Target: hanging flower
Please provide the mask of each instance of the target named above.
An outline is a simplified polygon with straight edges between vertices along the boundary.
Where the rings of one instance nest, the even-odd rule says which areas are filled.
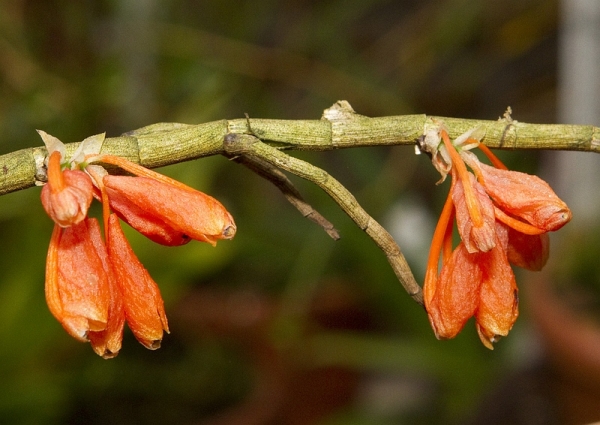
[[[136,339],[147,348],[156,349],[160,347],[164,331],[169,332],[167,320],[162,298],[157,285],[135,255],[122,230],[116,215],[112,214],[109,218],[107,242],[109,258],[111,258],[124,306],[126,320]]]
[[[192,239],[216,245],[217,239],[232,239],[237,229],[230,214],[217,200],[201,192],[195,190],[175,180],[115,156],[103,155],[101,161],[119,166],[138,177],[103,175],[102,184],[107,193],[110,205],[120,217],[138,231],[156,242],[169,246],[185,244]]]
[[[548,257],[548,241],[547,232],[557,230],[571,219],[571,211],[544,181],[535,176],[508,170],[480,141],[485,132],[479,127],[471,130],[460,136],[452,143],[444,127],[440,126],[437,130],[430,130],[424,137],[421,148],[431,154],[433,163],[444,179],[450,172],[452,179],[451,188],[435,231],[429,255],[424,287],[424,299],[430,322],[436,336],[441,339],[452,338],[458,334],[470,317],[475,317],[477,330],[483,344],[490,349],[499,338],[508,334],[518,315],[518,292],[511,264],[533,270],[541,270]],[[478,146],[495,166],[484,165],[470,150]],[[456,248],[452,248],[453,221],[455,220],[461,241]],[[438,275],[440,255],[442,259],[442,269]]]
[[[106,359],[117,355],[121,347],[123,328],[126,320],[137,340],[150,350],[159,348],[164,333],[169,331],[163,300],[158,287],[135,255],[124,235],[118,217],[155,242],[170,246],[185,244],[193,239],[215,245],[218,239],[232,239],[237,229],[231,216],[218,201],[181,183],[119,157],[99,154],[104,138],[103,134],[92,136],[84,140],[70,159],[65,160],[65,146],[57,139],[39,130],[48,151],[48,181],[42,190],[41,198],[45,211],[56,222],[48,253],[46,271],[46,297],[50,311],[71,335],[81,341],[89,341],[95,352]],[[105,240],[101,237],[100,226],[95,219],[87,218],[87,212],[94,196],[102,202]],[[118,166],[136,176],[111,176],[102,166],[95,164],[101,162]]]
[[[102,241],[99,227],[96,219],[86,219],[77,224],[65,228],[55,225],[47,255],[45,292],[47,303],[51,312],[71,336],[81,341],[89,341],[89,332],[105,330],[108,322],[108,312],[110,301],[109,274],[110,270],[106,269],[100,257],[105,249]]]

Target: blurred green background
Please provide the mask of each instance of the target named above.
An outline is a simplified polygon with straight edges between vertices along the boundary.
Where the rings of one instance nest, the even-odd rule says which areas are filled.
[[[0,422],[14,424],[329,424],[543,423],[531,419],[555,418],[551,398],[522,397],[510,390],[511,376],[528,376],[543,362],[525,310],[509,336],[492,353],[481,345],[471,322],[454,341],[436,341],[423,311],[404,293],[380,251],[320,190],[293,178],[306,199],[341,230],[342,239],[336,243],[312,223],[302,218],[269,183],[223,157],[212,157],[160,170],[220,199],[235,217],[239,232],[233,241],[165,249],[129,231],[134,250],[162,289],[172,330],[159,351],[148,352],[127,333],[119,357],[107,362],[68,336],[49,313],[44,300],[44,262],[52,224],[41,208],[37,187],[0,197]],[[0,154],[42,144],[34,130],[39,128],[69,143],[103,131],[111,137],[156,122],[200,123],[226,118],[316,119],[337,100],[347,99],[358,113],[373,116],[419,113],[469,118],[496,119],[510,105],[519,121],[546,123],[557,122],[557,91],[559,3],[545,0],[470,1],[466,0],[268,1],[105,0],[83,2],[6,0],[0,4]],[[296,154],[329,171],[353,192],[366,210],[393,232],[421,282],[429,240],[447,191],[425,156],[415,156],[412,146]],[[536,172],[539,152],[503,152],[499,155],[515,169]],[[489,410],[522,416],[504,421]]]

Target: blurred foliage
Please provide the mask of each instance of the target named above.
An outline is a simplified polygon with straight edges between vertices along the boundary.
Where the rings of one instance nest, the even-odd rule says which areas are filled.
[[[471,322],[455,341],[436,342],[423,311],[404,294],[381,252],[325,195],[306,183],[294,180],[307,199],[340,229],[343,238],[335,243],[289,206],[275,188],[238,165],[219,157],[169,167],[162,171],[219,198],[235,216],[239,232],[233,242],[221,242],[216,249],[196,242],[180,248],[162,248],[129,231],[134,249],[164,292],[172,332],[157,352],[148,352],[128,335],[118,358],[107,362],[95,356],[89,346],[73,341],[47,311],[43,290],[45,253],[52,228],[38,201],[39,188],[11,194],[0,198],[0,233],[4,247],[0,262],[0,377],[0,417],[8,423],[81,424],[124,423],[304,424],[456,423],[476,410],[482,394],[519,364],[520,321],[493,353],[481,347]],[[166,121],[197,123],[249,115],[262,118],[315,119],[337,100],[347,99],[360,114],[378,116],[414,113],[492,119],[510,105],[519,121],[555,122],[557,3],[545,0],[514,0],[479,2],[465,0],[251,1],[112,0],[83,2],[6,0],[0,6],[0,153],[42,144],[34,130],[40,128],[68,143],[106,130],[110,137],[152,123]],[[434,216],[439,213],[447,188],[433,185],[438,178],[426,158],[413,156],[413,149],[401,147],[298,154],[342,180],[372,215],[391,228],[404,219],[407,204],[424,226],[408,229],[413,245],[396,236],[417,271],[422,269]],[[501,153],[503,159],[521,169],[535,170],[535,153]]]

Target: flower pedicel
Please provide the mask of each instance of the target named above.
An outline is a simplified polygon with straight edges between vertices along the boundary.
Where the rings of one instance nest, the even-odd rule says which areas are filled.
[[[84,140],[71,159],[65,160],[65,146],[56,138],[38,130],[48,150],[47,174],[49,182],[42,188],[41,201],[45,210],[55,223],[47,256],[46,273],[46,298],[50,311],[70,335],[81,341],[89,341],[95,352],[106,359],[117,355],[121,346],[124,325],[126,321],[137,340],[150,350],[159,348],[164,333],[169,331],[162,298],[158,287],[135,255],[124,235],[119,222],[119,217],[153,241],[169,246],[182,245],[193,239],[215,245],[218,239],[230,239],[235,235],[236,227],[230,214],[217,200],[174,180],[119,157],[99,154],[105,134],[92,136]],[[87,218],[87,211],[94,196],[103,203],[104,241],[96,218]],[[101,162],[118,166],[136,176],[110,176],[102,166],[95,164]]]

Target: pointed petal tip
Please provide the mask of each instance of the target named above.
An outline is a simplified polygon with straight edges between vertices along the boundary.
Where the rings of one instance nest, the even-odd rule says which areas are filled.
[[[481,327],[478,323],[476,327],[480,339],[483,345],[490,350],[494,350],[494,348],[493,343],[494,343],[498,342],[501,337],[501,335],[496,335],[492,334],[487,330],[482,327]]]

